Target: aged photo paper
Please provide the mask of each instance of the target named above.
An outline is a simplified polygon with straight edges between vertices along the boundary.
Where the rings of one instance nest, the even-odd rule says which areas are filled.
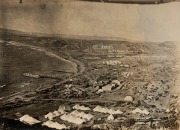
[[[180,33],[180,0],[0,0],[0,130],[108,130],[180,130]]]

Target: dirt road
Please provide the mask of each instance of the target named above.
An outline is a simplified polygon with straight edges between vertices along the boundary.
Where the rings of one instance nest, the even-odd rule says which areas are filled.
[[[66,79],[61,81],[62,82],[57,82],[56,84],[47,86],[48,87],[43,87],[43,89],[41,90],[49,89],[54,86],[59,86],[59,85],[68,81],[72,78],[82,73],[85,69],[84,65],[79,61],[75,59],[70,56],[69,55],[69,59],[66,58],[66,59],[58,55],[57,54],[42,47],[30,45],[28,44],[24,44],[19,42],[11,41],[0,41],[0,45],[1,44],[5,43],[13,46],[26,47],[33,50],[40,52],[42,52],[49,57],[55,58],[59,60],[60,62],[65,61],[63,62],[69,63],[69,64],[72,68],[70,69],[74,71],[73,72],[72,75],[67,78]],[[11,99],[13,100],[16,95],[12,96],[3,96],[2,98],[5,103],[5,99],[11,100]],[[22,90],[20,93],[18,90],[14,90],[14,91],[18,91],[18,94],[22,96],[24,95]],[[34,91],[34,90],[32,87],[30,91]],[[26,92],[27,90],[29,88],[26,88]],[[60,67],[64,67],[62,66],[60,65]],[[34,62],[30,63],[33,64],[33,63]],[[41,91],[40,89],[39,91]],[[27,95],[27,92],[26,93]]]

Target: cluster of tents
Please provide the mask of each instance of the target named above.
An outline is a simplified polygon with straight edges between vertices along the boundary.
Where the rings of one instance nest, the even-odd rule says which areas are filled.
[[[76,124],[81,124],[85,122],[90,121],[94,116],[90,114],[87,114],[83,112],[80,112],[76,110],[68,114],[65,114],[60,117],[62,120],[70,122]]]
[[[93,110],[93,111],[98,112],[112,114],[110,115],[115,114],[123,114],[123,112],[119,110],[115,110],[112,108],[110,109],[99,106],[96,106]]]
[[[80,125],[84,123],[86,123],[94,119],[94,115],[90,114],[90,110],[92,112],[97,112],[106,114],[110,114],[109,115],[107,118],[107,120],[114,120],[114,116],[112,115],[123,114],[123,112],[118,109],[116,110],[112,108],[109,109],[109,108],[99,106],[99,105],[97,106],[93,109],[90,108],[82,105],[77,104],[72,107],[72,108],[68,109],[64,106],[60,106],[58,110],[56,110],[53,112],[49,112],[48,114],[44,115],[44,119],[45,118],[48,120],[44,122],[43,121],[42,126],[46,126],[50,128],[53,128],[61,130],[61,129],[65,129],[70,128],[64,124],[60,124],[57,122],[53,121],[55,117],[57,117],[63,121],[75,124]],[[18,119],[22,122],[29,125],[32,125],[41,123],[42,122],[28,115],[25,115]],[[134,114],[138,113],[147,115],[150,114],[146,109],[142,110],[138,108],[137,108],[130,113]],[[73,109],[73,112],[72,110]]]

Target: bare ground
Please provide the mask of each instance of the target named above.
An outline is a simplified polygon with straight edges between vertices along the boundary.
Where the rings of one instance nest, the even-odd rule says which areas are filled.
[[[65,59],[76,63],[78,72],[61,81],[56,80],[52,83],[49,83],[45,80],[34,79],[40,82],[35,82],[37,86],[35,89],[13,93],[4,99],[1,100],[2,107],[0,107],[2,111],[1,116],[13,119],[16,119],[23,115],[28,114],[42,121],[46,121],[44,115],[57,109],[61,105],[69,106],[68,112],[73,111],[72,107],[77,104],[84,105],[92,109],[98,105],[109,108],[120,109],[124,113],[121,115],[117,115],[113,121],[107,121],[108,114],[98,113],[91,111],[87,111],[93,115],[94,115],[94,119],[82,125],[77,125],[55,118],[54,120],[65,124],[74,128],[82,128],[86,129],[88,127],[92,129],[96,125],[103,129],[113,129],[117,128],[122,129],[128,129],[132,130],[137,129],[154,129],[165,128],[170,130],[173,129],[178,129],[178,100],[179,68],[179,44],[170,42],[160,43],[140,42],[110,41],[63,39],[53,38],[21,37],[11,37],[4,40],[8,43],[28,47],[37,51],[43,51],[46,55],[51,56],[56,58],[60,56]],[[98,94],[97,91],[104,86],[112,84],[113,79],[121,82],[116,88],[111,91],[105,91]],[[147,109],[149,113],[148,115],[140,114],[141,113],[133,114],[130,112],[137,108]],[[124,98],[129,95],[133,97],[133,101],[131,102],[124,101]],[[139,123],[139,119],[143,119],[142,123]],[[67,85],[73,86],[67,89]],[[160,121],[154,121],[151,119],[157,119]],[[170,112],[166,112],[168,108]],[[46,81],[45,84],[40,84]]]

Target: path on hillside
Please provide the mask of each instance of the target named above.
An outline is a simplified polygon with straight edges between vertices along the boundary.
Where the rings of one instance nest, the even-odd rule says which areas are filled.
[[[62,61],[63,60],[72,64],[77,68],[74,69],[76,69],[74,73],[66,79],[53,85],[51,85],[45,88],[41,88],[37,90],[40,91],[44,91],[42,90],[52,89],[54,87],[60,86],[62,84],[66,82],[71,80],[74,77],[83,73],[85,69],[84,64],[70,56],[71,55],[64,53],[66,52],[62,52],[67,55],[68,55],[68,59],[66,59],[53,52],[52,51],[42,47],[30,45],[31,44],[27,44],[14,41],[4,41],[0,40],[0,43],[4,43],[9,44],[15,46],[22,46],[27,47],[34,50],[41,52],[44,52],[47,56],[56,58]],[[10,100],[13,99],[14,96],[18,96],[17,95],[12,96],[11,95],[4,97],[0,99],[1,102],[3,100],[4,103],[4,99],[9,99],[10,97]],[[19,95],[23,96],[23,92],[18,92],[18,95]],[[26,94],[27,96],[27,93]]]

